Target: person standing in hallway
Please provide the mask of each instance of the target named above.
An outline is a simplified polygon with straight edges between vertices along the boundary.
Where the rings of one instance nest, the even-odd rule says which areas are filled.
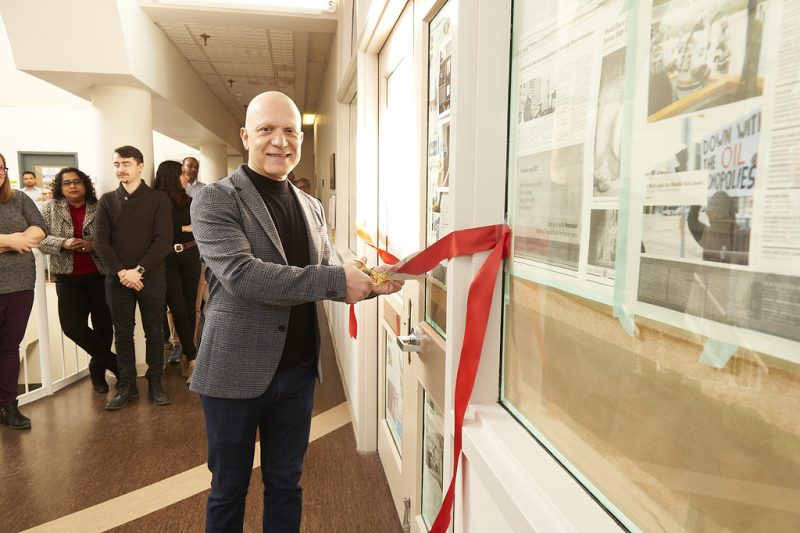
[[[147,379],[149,386],[148,396],[150,401],[159,406],[169,404],[170,400],[161,383],[163,371],[163,317],[166,286],[164,260],[171,250],[172,234],[172,222],[169,201],[166,196],[148,187],[141,177],[144,164],[142,153],[136,147],[125,146],[115,149],[112,161],[120,186],[115,190],[104,194],[97,203],[95,249],[108,272],[105,282],[106,297],[111,311],[118,361],[119,380],[116,396],[105,405],[107,410],[118,410],[137,397],[134,337],[135,310],[138,303],[146,340]]]
[[[22,177],[23,186],[21,190],[23,192],[41,209],[42,201],[42,189],[36,186],[36,177],[34,173],[28,170],[23,172]]]
[[[311,196],[311,185],[309,180],[305,178],[300,178],[296,180],[295,185],[303,192]]]
[[[34,299],[35,273],[35,261],[32,251],[46,236],[46,225],[34,202],[26,194],[18,194],[11,189],[5,157],[0,153],[0,423],[7,424],[13,429],[29,429],[32,422],[19,411],[17,399],[17,388],[20,365],[19,346],[24,336]]]
[[[186,178],[186,183],[184,186],[186,193],[189,197],[193,197],[197,190],[203,187],[204,183],[200,182],[198,178],[199,170],[199,161],[195,158],[190,156],[183,159],[182,164],[182,175]]]
[[[261,458],[264,493],[263,529],[272,533],[299,532],[303,494],[298,484],[309,437],[315,378],[319,373],[320,337],[315,302],[326,299],[356,303],[373,293],[388,294],[400,289],[401,284],[393,281],[376,287],[355,261],[339,266],[331,264],[331,254],[322,204],[289,183],[287,176],[300,160],[303,136],[298,107],[282,92],[266,92],[255,97],[248,106],[245,127],[239,132],[249,160],[228,177],[197,192],[191,206],[192,227],[204,263],[210,291],[204,328],[191,390],[200,394],[206,424],[209,469],[212,473],[212,489],[207,503],[206,532],[242,531],[247,490],[252,469],[257,429],[261,437]]]
[[[76,168],[62,168],[53,181],[53,200],[44,205],[43,214],[48,230],[48,235],[38,247],[41,251],[50,255],[50,272],[55,276],[59,320],[64,334],[90,355],[89,369],[92,386],[99,393],[107,393],[109,389],[106,379],[106,370],[118,377],[116,356],[111,350],[113,331],[111,317],[105,298],[105,270],[94,248],[95,220],[97,200],[93,184],[87,174]],[[91,326],[87,323],[91,315]]]
[[[187,194],[181,182],[181,164],[176,161],[163,161],[157,169],[154,189],[165,193],[171,202],[173,227],[172,250],[165,260],[167,289],[166,298],[181,345],[179,354],[183,377],[190,381],[195,364],[196,352],[194,337],[196,322],[196,304],[201,265],[198,250],[193,236],[190,215],[190,205],[192,200]]]

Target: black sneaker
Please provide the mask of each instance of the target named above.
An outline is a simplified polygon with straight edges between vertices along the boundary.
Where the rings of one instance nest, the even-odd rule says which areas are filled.
[[[138,391],[135,385],[129,384],[126,383],[118,386],[116,394],[113,399],[106,403],[105,408],[107,410],[117,410],[123,407],[130,401],[138,398]]]
[[[167,393],[163,390],[160,378],[149,378],[149,384],[148,399],[157,406],[163,406],[171,403],[171,400]]]

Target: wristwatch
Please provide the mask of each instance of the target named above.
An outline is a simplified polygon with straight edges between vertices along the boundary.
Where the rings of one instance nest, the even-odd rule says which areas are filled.
[[[138,273],[143,274],[145,273],[145,268],[140,265],[136,265],[135,269]]]

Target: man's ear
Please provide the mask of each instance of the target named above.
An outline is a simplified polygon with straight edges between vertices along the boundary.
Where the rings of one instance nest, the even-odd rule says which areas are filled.
[[[241,127],[243,128],[240,128],[240,135],[244,149],[249,151],[248,133],[245,127]]]

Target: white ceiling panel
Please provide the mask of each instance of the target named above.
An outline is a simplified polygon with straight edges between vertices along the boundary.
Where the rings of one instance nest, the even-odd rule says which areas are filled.
[[[234,17],[220,16],[229,24],[221,25],[209,24],[207,16],[194,16],[186,11],[185,20],[178,20],[174,13],[156,22],[193,68],[209,86],[237,120],[243,123],[245,106],[255,95],[267,90],[281,90],[296,100],[299,106],[307,112],[316,112],[323,72],[328,61],[333,33],[300,33],[309,37],[310,48],[303,58],[296,58],[295,42],[297,30],[287,29],[281,19],[264,18],[263,27],[258,27],[253,20],[241,20],[241,25],[231,25],[231,21],[239,21]],[[296,79],[299,69],[306,81],[300,102],[296,98]],[[152,16],[159,15],[162,11],[152,9],[147,12]]]

